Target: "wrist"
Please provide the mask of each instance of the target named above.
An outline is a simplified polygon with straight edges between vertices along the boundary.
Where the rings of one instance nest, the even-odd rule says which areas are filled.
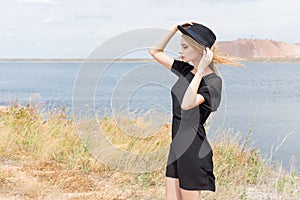
[[[197,75],[204,76],[204,72],[200,70],[196,72],[199,74]]]
[[[178,30],[178,28],[176,24],[175,26],[173,26],[172,30],[175,32],[179,31]]]

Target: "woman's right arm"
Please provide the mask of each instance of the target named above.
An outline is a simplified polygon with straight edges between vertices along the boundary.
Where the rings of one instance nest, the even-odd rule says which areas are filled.
[[[151,54],[153,58],[164,66],[169,69],[171,69],[174,59],[164,53],[164,50],[170,39],[171,39],[178,29],[177,30],[177,26],[174,26],[170,32],[159,40],[156,44],[155,47],[149,49],[149,53]]]

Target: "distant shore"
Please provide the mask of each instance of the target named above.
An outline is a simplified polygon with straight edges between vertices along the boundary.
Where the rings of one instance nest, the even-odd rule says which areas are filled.
[[[132,58],[124,59],[104,58],[99,59],[91,58],[88,59],[84,58],[0,58],[0,62],[76,62],[80,63],[87,62],[109,62],[113,61],[120,62],[154,62],[154,60],[153,59],[139,58]]]
[[[74,58],[0,58],[0,62],[51,62],[55,62],[64,63],[73,62],[77,63],[90,62],[137,62],[155,62],[155,60],[154,59],[142,58],[124,58],[114,59],[110,58],[96,59]],[[298,58],[292,58],[288,57],[290,58],[241,58],[240,61],[243,62],[300,62],[300,57]]]

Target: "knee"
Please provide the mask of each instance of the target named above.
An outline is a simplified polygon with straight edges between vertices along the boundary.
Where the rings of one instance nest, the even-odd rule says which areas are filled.
[[[200,200],[201,198],[201,192],[199,191],[193,191],[181,189],[181,199],[184,200]]]
[[[181,194],[179,190],[180,189],[172,191],[167,191],[166,194],[166,200],[181,200]]]
[[[166,200],[181,200],[180,196],[175,195],[177,194],[172,194],[170,195],[166,195]]]
[[[166,199],[169,200],[181,200],[181,195],[179,186],[179,182],[178,179],[174,178],[166,178]]]
[[[166,200],[181,200],[181,194],[179,188],[173,188],[171,189],[167,189],[166,192]]]

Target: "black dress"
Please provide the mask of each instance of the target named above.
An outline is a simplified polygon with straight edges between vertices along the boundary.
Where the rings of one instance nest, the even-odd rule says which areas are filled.
[[[206,133],[204,127],[205,123],[211,112],[216,111],[221,101],[222,80],[216,73],[211,73],[204,76],[201,81],[197,93],[201,94],[205,99],[205,102],[189,110],[182,110],[180,106],[185,92],[190,83],[195,75],[191,71],[194,67],[188,63],[182,61],[174,60],[171,71],[175,73],[179,78],[173,86],[171,90],[173,115],[172,120],[172,142],[170,146],[166,171],[166,176],[179,179],[180,188],[188,190],[206,190],[215,191],[215,177],[213,173],[213,163],[212,159],[213,153],[210,145],[206,137]]]

